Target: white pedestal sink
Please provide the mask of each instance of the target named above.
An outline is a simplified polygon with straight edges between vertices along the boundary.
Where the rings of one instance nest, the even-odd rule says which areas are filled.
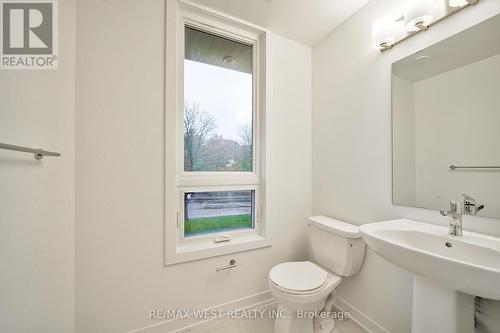
[[[460,237],[448,235],[448,227],[402,219],[362,225],[360,229],[363,239],[372,250],[394,264],[414,273],[412,323],[412,333],[427,333],[431,332],[450,333],[472,333],[474,329],[474,295],[500,301],[500,238],[466,231]]]

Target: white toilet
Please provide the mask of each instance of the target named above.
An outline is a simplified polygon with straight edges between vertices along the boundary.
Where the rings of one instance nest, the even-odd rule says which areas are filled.
[[[343,277],[347,277],[358,273],[363,261],[365,249],[364,241],[360,237],[358,226],[323,216],[316,216],[309,219],[308,230],[312,253],[312,261],[294,262],[286,262],[274,266],[269,273],[268,284],[271,292],[278,303],[278,312],[279,316],[275,321],[274,333],[314,333],[313,317],[303,315],[321,311],[325,303],[326,299],[341,282]],[[333,325],[329,328],[333,331]],[[324,330],[317,330],[318,333]]]

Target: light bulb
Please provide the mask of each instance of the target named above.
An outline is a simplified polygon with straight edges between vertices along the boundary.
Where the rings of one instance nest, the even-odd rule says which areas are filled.
[[[405,27],[407,32],[416,32],[421,30],[425,30],[432,22],[434,18],[432,13],[433,11],[434,4],[433,0],[407,0],[405,6]]]
[[[393,16],[382,16],[372,23],[372,40],[373,48],[383,50],[392,47],[396,40],[398,34],[398,30],[396,22],[396,18]]]
[[[470,3],[466,0],[449,0],[449,6],[452,7],[462,7]]]

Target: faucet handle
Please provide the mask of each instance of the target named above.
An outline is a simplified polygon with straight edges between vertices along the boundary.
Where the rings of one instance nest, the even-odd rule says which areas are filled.
[[[448,210],[440,210],[440,214],[444,216],[447,216],[452,213],[457,213],[458,211],[458,206],[457,202],[453,200],[449,200],[449,206]],[[437,198],[444,198],[441,196],[437,196]]]
[[[452,200],[449,202],[450,208],[450,212],[454,213],[458,212],[458,205],[456,201]]]

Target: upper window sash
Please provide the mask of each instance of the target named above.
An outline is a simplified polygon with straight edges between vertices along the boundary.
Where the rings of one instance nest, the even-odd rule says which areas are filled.
[[[260,94],[261,66],[260,59],[261,49],[261,32],[253,33],[233,25],[226,24],[189,12],[181,11],[178,28],[178,87],[177,140],[177,186],[216,185],[244,185],[248,184],[255,185],[260,184],[261,162],[261,141]],[[185,171],[184,164],[184,83],[185,37],[185,30],[186,26],[252,46],[252,159],[253,171]]]

